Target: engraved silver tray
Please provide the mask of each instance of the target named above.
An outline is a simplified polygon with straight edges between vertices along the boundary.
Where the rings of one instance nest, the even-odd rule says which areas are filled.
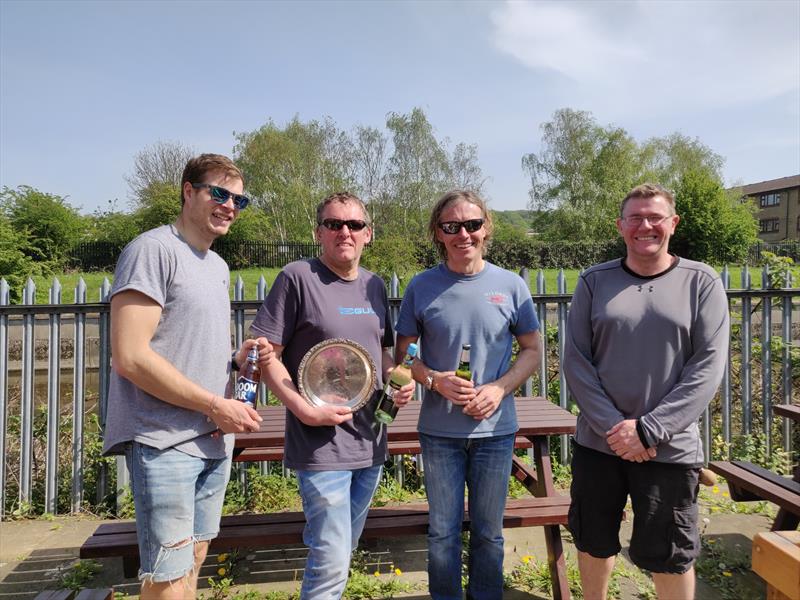
[[[312,347],[301,360],[298,371],[298,388],[302,396],[313,406],[333,405],[350,407],[354,412],[362,407],[370,400],[377,384],[375,364],[366,349],[355,341],[339,338],[322,341]]]

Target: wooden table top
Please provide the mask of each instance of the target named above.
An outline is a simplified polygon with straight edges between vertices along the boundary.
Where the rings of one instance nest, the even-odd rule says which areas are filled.
[[[773,412],[778,415],[792,419],[796,422],[800,422],[800,405],[789,404],[787,405],[773,405]]]
[[[575,433],[576,417],[558,406],[541,397],[516,397],[515,401],[519,428],[517,435],[534,436]],[[236,434],[235,447],[240,448],[283,446],[285,434],[285,406],[270,406],[257,409],[263,419],[259,432]],[[395,420],[388,428],[388,441],[410,441],[418,439],[417,423],[421,405],[421,401],[413,401],[400,410]]]

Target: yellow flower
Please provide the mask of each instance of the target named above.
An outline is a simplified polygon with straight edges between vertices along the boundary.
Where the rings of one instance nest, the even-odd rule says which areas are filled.
[[[708,539],[707,542],[709,544],[713,544],[717,541],[714,539]]]
[[[217,575],[223,576],[225,575],[227,571],[226,570],[224,567],[220,567],[217,572],[219,574]]]
[[[223,554],[219,554],[217,559],[218,563],[221,563],[226,561],[228,557],[229,556],[225,553],[221,553]]]
[[[723,576],[728,577],[732,577],[732,573],[729,571],[723,571]]]
[[[375,578],[380,576],[380,573],[377,569],[374,573]]]
[[[402,572],[400,568],[395,568],[394,573],[398,576],[402,575]]]
[[[729,494],[727,492],[723,492],[722,495],[724,497],[729,497]]]
[[[716,512],[717,511],[717,507],[712,507],[714,506],[710,507],[709,508],[709,512],[712,513]]]
[[[527,565],[528,564],[529,564],[533,557],[530,555],[524,555],[521,559],[522,562]]]
[[[718,486],[714,486],[712,487],[712,491],[714,494],[718,494],[719,492],[719,488]]]

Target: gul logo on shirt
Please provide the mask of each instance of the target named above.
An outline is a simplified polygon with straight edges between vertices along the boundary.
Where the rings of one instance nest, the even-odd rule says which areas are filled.
[[[487,302],[494,305],[503,306],[509,305],[509,296],[502,292],[494,291],[490,291],[483,294]]]
[[[376,314],[374,310],[370,307],[344,307],[340,306],[338,309],[339,314],[343,316],[350,316],[367,315]]]

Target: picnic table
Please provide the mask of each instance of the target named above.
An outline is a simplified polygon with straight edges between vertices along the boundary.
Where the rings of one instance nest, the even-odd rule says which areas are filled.
[[[509,499],[504,516],[504,527],[542,526],[544,531],[554,599],[569,598],[569,590],[559,526],[566,525],[570,497],[558,493],[554,487],[548,436],[574,433],[576,417],[542,397],[519,397],[515,399],[519,428],[516,441],[516,448],[533,448],[533,465],[516,456],[512,460],[512,474],[531,494],[529,498]],[[223,516],[219,536],[210,542],[212,550],[294,543],[301,543],[305,519],[302,512]],[[257,409],[263,420],[259,431],[237,434],[235,440],[235,461],[282,461],[285,438],[285,407],[269,406]],[[83,558],[122,556],[126,575],[135,574],[138,564],[135,521],[104,524],[84,543],[79,554]],[[367,538],[386,537],[427,533],[428,505],[422,503],[370,509],[362,537]],[[417,423],[421,402],[413,401],[400,410],[396,419],[388,428],[388,448],[391,455],[421,453]],[[465,510],[464,529],[469,528],[469,515]]]
[[[795,464],[793,479],[786,478],[747,461],[734,460],[732,461],[715,461],[708,464],[711,469],[727,479],[732,500],[740,501],[767,500],[778,505],[779,509],[771,529],[773,531],[795,530],[800,522],[800,464]],[[800,405],[773,405],[773,413],[800,423]]]

